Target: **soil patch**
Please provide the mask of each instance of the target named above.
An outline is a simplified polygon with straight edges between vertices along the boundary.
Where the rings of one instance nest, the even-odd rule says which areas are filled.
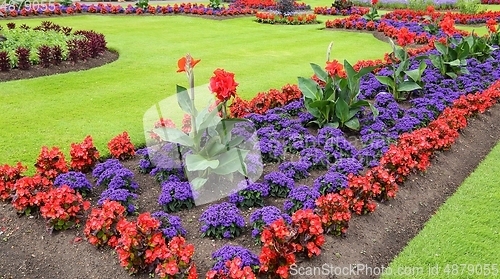
[[[43,76],[47,76],[64,73],[72,72],[76,72],[98,67],[116,61],[120,55],[117,52],[108,50],[100,56],[96,58],[90,58],[85,61],[79,61],[75,64],[69,61],[64,61],[59,65],[52,65],[48,68],[44,68],[38,65],[32,66],[30,70],[26,70],[12,69],[7,72],[0,72],[0,82],[15,80],[26,79],[38,77]]]

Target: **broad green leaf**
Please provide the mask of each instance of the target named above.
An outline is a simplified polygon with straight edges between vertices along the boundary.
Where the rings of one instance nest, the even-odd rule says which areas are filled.
[[[317,78],[324,82],[326,82],[327,78],[328,78],[328,74],[323,68],[316,64],[312,63],[310,63],[311,66]]]
[[[249,152],[248,150],[244,150],[235,148],[221,154],[218,158],[218,160],[220,163],[217,168],[213,169],[213,172],[220,175],[226,175],[243,169],[244,160]]]
[[[335,115],[339,118],[341,123],[342,123],[348,120],[349,111],[349,107],[347,103],[342,99],[339,99],[336,104],[336,106]]]
[[[185,88],[181,86],[177,85],[177,99],[179,107],[185,112],[191,115],[193,114],[193,110],[192,101],[186,88]]]
[[[403,92],[409,92],[414,90],[421,89],[421,86],[416,83],[412,81],[405,81],[401,83],[400,82],[398,89],[398,91]]]
[[[196,130],[199,131],[203,130],[209,127],[216,127],[217,125],[222,119],[218,114],[218,108],[214,109],[213,110],[209,112],[209,107],[206,107],[197,115],[196,120]],[[219,106],[221,105],[220,103]]]
[[[222,144],[219,136],[215,137],[211,137],[205,145],[200,151],[199,154],[206,158],[214,158],[227,150],[227,149],[226,145]]]
[[[153,132],[157,134],[162,140],[174,143],[177,143],[184,146],[193,147],[194,143],[193,139],[180,130],[173,128],[169,128],[161,127],[163,128],[159,128],[153,129]]]
[[[394,87],[394,81],[391,77],[387,76],[375,76],[376,79],[382,84],[388,86],[390,91],[393,91]]]
[[[453,79],[455,79],[459,76],[458,75],[452,72],[447,72],[446,75],[447,75]]]
[[[412,81],[416,82],[420,80],[421,78],[421,73],[419,68],[416,69],[407,71],[404,71],[404,72]]]
[[[337,128],[339,127],[339,122],[328,122],[330,123],[326,123],[324,126],[328,127]]]
[[[312,99],[314,100],[317,99],[319,88],[318,84],[313,80],[312,79],[308,79],[301,77],[298,78],[299,88],[305,98]]]
[[[198,190],[203,187],[203,186],[207,181],[208,179],[206,178],[198,177],[190,181],[190,183],[194,190]]]
[[[245,139],[243,137],[237,136],[237,137],[228,142],[227,145],[229,148],[233,148],[241,144]]]
[[[353,130],[359,130],[360,126],[360,124],[358,118],[353,118],[344,123],[345,126]]]
[[[441,54],[446,55],[448,52],[448,47],[439,42],[435,41],[437,42],[434,42],[435,47]]]
[[[461,63],[459,59],[458,59],[448,62],[444,62],[447,64],[451,66],[453,66],[457,67],[461,65]]]
[[[309,104],[309,107],[313,108],[317,108],[321,110],[322,109],[327,107],[333,101],[325,100],[316,100],[318,101],[314,101]]]
[[[214,169],[219,168],[220,164],[219,160],[215,159],[216,160],[209,160],[202,156],[198,154],[187,154],[186,157],[186,166],[188,171],[197,171],[202,170],[200,171],[206,170],[209,168]]]

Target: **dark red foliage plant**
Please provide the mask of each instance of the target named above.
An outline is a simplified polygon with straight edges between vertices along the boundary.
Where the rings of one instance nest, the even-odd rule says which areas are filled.
[[[40,62],[39,61],[40,65],[44,68],[46,68],[50,67],[51,63],[52,53],[51,54],[51,49],[49,46],[43,45],[38,48],[38,54]]]
[[[58,45],[54,46],[53,46],[51,50],[51,60],[54,65],[60,65],[63,59],[62,54],[62,50],[60,46]]]
[[[0,71],[5,72],[10,71],[11,67],[10,61],[9,57],[8,52],[4,51],[0,51]]]
[[[31,68],[31,64],[29,59],[30,53],[30,49],[22,47],[18,47],[16,50],[16,54],[18,61],[17,67],[21,70],[28,70]]]

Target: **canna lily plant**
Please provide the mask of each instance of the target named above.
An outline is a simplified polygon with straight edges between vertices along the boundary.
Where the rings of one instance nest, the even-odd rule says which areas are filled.
[[[185,72],[189,83],[190,89],[177,85],[177,98],[179,107],[190,117],[191,127],[188,132],[169,127],[162,127],[156,128],[152,131],[163,141],[174,143],[178,145],[185,169],[187,175],[194,190],[199,190],[214,176],[223,177],[231,181],[236,171],[247,178],[246,164],[244,160],[249,152],[249,149],[243,149],[245,138],[233,135],[231,132],[234,126],[249,120],[227,118],[227,104],[236,94],[237,84],[234,79],[234,74],[221,69],[214,70],[214,75],[210,80],[209,88],[216,97],[216,106],[206,106],[203,110],[198,111],[195,105],[194,78],[194,67],[201,61],[192,58],[189,54],[178,60],[178,72]]]

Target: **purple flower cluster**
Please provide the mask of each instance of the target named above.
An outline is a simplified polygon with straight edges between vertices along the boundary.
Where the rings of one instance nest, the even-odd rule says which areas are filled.
[[[178,180],[173,179],[162,183],[162,190],[159,196],[158,201],[159,205],[167,212],[175,212],[179,211],[184,208],[190,209],[195,205],[193,193],[189,182],[182,182]]]
[[[238,189],[242,188],[243,189],[233,193],[229,196],[229,202],[236,204],[239,207],[254,207],[256,206],[261,207],[265,204],[263,198],[269,196],[269,185],[265,183],[250,183],[246,186],[247,181],[243,181],[239,183],[244,185],[238,187]]]
[[[160,221],[160,229],[167,240],[169,240],[176,236],[186,236],[187,232],[182,225],[180,217],[172,215],[166,213],[161,211],[158,211],[151,214],[153,215],[150,215]]]
[[[128,213],[132,213],[138,210],[137,209],[133,202],[137,198],[137,194],[134,193],[138,189],[138,185],[134,180],[134,176],[133,172],[126,168],[116,159],[109,159],[106,161],[96,165],[91,175],[96,179],[96,185],[108,187],[107,189],[101,193],[100,199],[98,201],[98,205],[102,205],[106,200],[117,201],[121,203],[126,208]]]
[[[216,262],[211,269],[216,271],[223,270],[226,275],[229,271],[225,264],[228,261],[230,261],[237,257],[240,257],[242,263],[240,267],[242,268],[247,266],[251,267],[254,271],[258,271],[260,262],[257,255],[256,255],[249,250],[240,246],[226,245],[212,253],[212,259],[216,261]]]
[[[324,152],[327,154],[328,160],[332,163],[342,158],[350,158],[355,157],[357,153],[357,149],[344,137],[333,137],[326,140],[324,148]]]
[[[330,170],[330,171],[334,171],[342,174],[347,175],[351,173],[355,175],[360,174],[358,173],[364,169],[364,168],[360,161],[354,158],[342,158],[335,162],[335,163]],[[358,155],[359,157],[359,152]]]
[[[317,148],[306,148],[308,149],[304,149],[300,152],[301,160],[304,161],[308,162],[311,166],[309,167],[312,169],[317,169],[322,170],[326,169],[329,165],[329,163],[328,158],[327,158],[325,153],[321,149]]]
[[[291,217],[287,214],[282,213],[280,209],[274,206],[267,206],[253,212],[250,217],[250,222],[253,228],[252,231],[252,237],[259,239],[262,232],[265,227],[268,226],[278,219],[283,218],[289,225],[291,222]]]
[[[83,195],[90,193],[92,189],[92,185],[91,184],[86,177],[86,175],[80,172],[70,171],[71,172],[63,173],[59,174],[56,178],[54,182],[54,186],[59,187],[63,185],[66,185],[82,194]]]
[[[141,173],[148,173],[156,178],[157,181],[161,183],[170,179],[171,176],[177,176],[180,180],[185,180],[183,169],[183,166],[179,158],[181,154],[185,153],[180,146],[169,142],[159,145],[138,150],[137,154],[143,156],[139,162],[139,169]]]
[[[324,147],[328,139],[333,138],[341,137],[345,137],[345,135],[340,129],[331,127],[324,127],[318,130],[317,139],[317,143],[318,147]]]
[[[269,185],[270,191],[269,195],[273,197],[285,198],[289,195],[290,190],[294,188],[295,184],[294,180],[292,178],[288,177],[282,172],[272,172],[264,176],[265,182]]]
[[[241,233],[245,224],[244,218],[242,216],[240,211],[233,203],[224,202],[223,203],[211,205],[203,212],[199,220],[202,225],[201,228],[202,236],[205,237],[205,236],[213,238],[233,238],[239,236]]]
[[[277,162],[281,161],[281,159],[284,153],[284,147],[283,145],[278,139],[274,138],[269,139],[267,138],[261,138],[259,142],[259,146],[258,148],[260,149],[263,162]]]
[[[302,99],[298,99],[300,100],[293,101],[284,106],[283,109],[287,112],[292,116],[298,116],[299,112],[303,111],[304,109],[304,100]]]
[[[301,179],[306,178],[310,175],[308,171],[311,166],[310,162],[300,160],[299,161],[291,162],[284,162],[280,164],[278,168],[280,172],[282,172],[286,176],[290,178],[292,178],[296,181],[300,180]]]
[[[296,211],[302,209],[315,209],[315,200],[320,197],[320,192],[313,188],[303,185],[297,186],[291,190],[285,202],[283,207],[286,212],[291,215]]]
[[[301,133],[295,132],[286,136],[284,139],[285,150],[292,153],[296,153],[301,151],[307,148],[310,148],[315,147],[316,141],[316,137],[308,133]]]
[[[341,190],[347,188],[348,186],[347,176],[338,172],[330,171],[325,174],[319,177],[314,181],[313,186],[313,190],[318,191],[321,195],[325,195],[331,193],[337,193]]]

